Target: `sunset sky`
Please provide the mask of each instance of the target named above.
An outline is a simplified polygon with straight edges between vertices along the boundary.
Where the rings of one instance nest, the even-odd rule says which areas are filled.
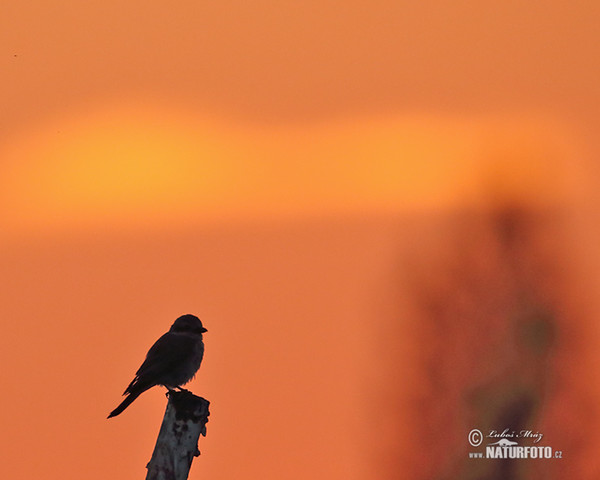
[[[404,261],[442,251],[444,226],[456,212],[482,212],[505,204],[566,214],[569,229],[560,251],[570,260],[568,272],[587,286],[565,297],[565,311],[581,312],[569,344],[582,355],[566,375],[577,395],[600,399],[600,386],[583,376],[594,363],[600,334],[587,319],[600,309],[593,295],[600,258],[594,248],[600,234],[597,211],[600,91],[600,8],[597,1],[550,2],[376,1],[240,2],[89,1],[81,4],[33,0],[0,5],[0,322],[0,375],[5,391],[0,402],[4,475],[14,479],[141,478],[151,454],[166,403],[162,390],[149,390],[123,416],[106,420],[153,341],[182,313],[196,313],[207,327],[205,362],[189,389],[211,401],[211,418],[189,478],[358,479],[397,478],[381,452],[399,452],[406,478],[433,478],[446,465],[439,461],[424,467],[412,456],[416,432],[423,429],[409,408],[428,388],[419,364],[422,349],[406,287],[396,276]],[[598,460],[582,446],[577,478],[597,478]],[[591,409],[587,418],[600,423],[599,411]]]

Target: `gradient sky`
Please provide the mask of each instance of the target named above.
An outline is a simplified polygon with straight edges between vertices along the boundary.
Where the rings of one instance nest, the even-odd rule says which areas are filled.
[[[190,478],[289,478],[358,479],[383,478],[374,451],[394,442],[409,451],[412,424],[406,412],[406,431],[392,431],[370,410],[390,379],[377,370],[387,356],[377,348],[383,323],[409,312],[396,304],[391,281],[400,254],[428,241],[403,238],[408,220],[459,209],[479,209],[501,202],[568,207],[594,216],[594,174],[598,172],[600,91],[599,5],[594,1],[553,2],[333,1],[284,2],[92,1],[79,4],[43,1],[4,2],[0,7],[0,230],[1,299],[0,378],[6,389],[1,401],[3,469],[10,478],[129,478],[144,475],[166,401],[159,389],[144,394],[122,417],[105,421],[149,347],[180,313],[196,313],[208,327],[206,361],[191,389],[212,401],[212,415]],[[419,387],[409,332],[393,345],[405,371],[399,392]],[[598,230],[589,230],[583,244],[590,249]],[[424,474],[406,458],[407,474]],[[384,428],[381,436],[369,430],[374,424]]]

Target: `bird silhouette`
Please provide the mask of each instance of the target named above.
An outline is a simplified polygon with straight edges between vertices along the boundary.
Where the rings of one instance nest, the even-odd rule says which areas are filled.
[[[134,378],[123,394],[127,397],[109,414],[108,418],[116,416],[123,412],[134,400],[147,390],[158,385],[164,386],[170,390],[180,387],[188,382],[194,377],[200,366],[204,352],[203,335],[207,330],[196,316],[189,314],[178,317],[167,333],[161,336],[149,350],[144,361],[136,373]]]

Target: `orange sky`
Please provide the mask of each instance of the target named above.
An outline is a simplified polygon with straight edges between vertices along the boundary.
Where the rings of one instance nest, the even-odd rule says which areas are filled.
[[[569,132],[557,122],[534,117],[511,120],[500,117],[478,117],[471,119],[425,116],[367,118],[301,126],[256,127],[225,123],[166,108],[127,105],[105,107],[90,114],[61,119],[49,127],[32,132],[35,140],[23,135],[5,147],[0,199],[5,206],[5,233],[42,229],[91,228],[101,222],[106,229],[136,226],[192,224],[249,218],[285,218],[296,216],[408,211],[419,209],[461,207],[488,203],[494,195],[509,195],[543,203],[560,201],[578,179],[576,168],[563,169],[570,161],[581,161],[580,152],[574,151]]]
[[[191,389],[211,400],[212,415],[190,478],[381,479],[373,451],[390,438],[408,451],[412,426],[380,436],[369,429],[386,421],[371,413],[378,393],[369,389],[391,381],[378,370],[382,357],[377,341],[385,322],[397,319],[392,277],[400,254],[420,242],[404,240],[403,229],[412,219],[509,202],[593,211],[590,190],[598,163],[597,114],[600,110],[598,8],[597,1],[553,2],[302,2],[119,2],[93,0],[81,5],[41,1],[7,2],[0,6],[0,272],[0,316],[4,333],[0,339],[0,378],[7,391],[0,402],[4,473],[12,478],[130,478],[144,474],[166,402],[158,389],[144,394],[121,418],[105,420],[151,344],[180,313],[197,313],[208,327],[206,360]],[[409,331],[394,346],[405,370],[400,394],[418,385]],[[588,230],[584,251],[591,251],[596,230]]]
[[[63,111],[97,102],[136,98],[144,102],[156,100],[179,103],[204,113],[238,117],[247,121],[294,122],[334,116],[422,111],[476,113],[492,110],[509,112],[533,109],[570,115],[587,113],[590,121],[599,106],[597,61],[600,54],[597,38],[598,3],[593,0],[575,0],[571,2],[452,2],[430,0],[418,3],[383,0],[368,2],[321,0],[296,3],[275,1],[248,4],[240,1],[200,2],[185,0],[170,6],[161,1],[123,2],[93,0],[82,4],[30,1],[2,5],[0,37],[3,101],[1,132],[5,136],[34,122],[43,122]]]

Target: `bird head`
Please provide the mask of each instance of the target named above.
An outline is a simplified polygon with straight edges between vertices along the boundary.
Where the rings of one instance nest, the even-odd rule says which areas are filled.
[[[186,314],[179,317],[175,321],[171,327],[169,332],[193,333],[197,334],[201,334],[207,331],[207,329],[203,327],[202,323],[199,318],[195,316],[190,314]]]

